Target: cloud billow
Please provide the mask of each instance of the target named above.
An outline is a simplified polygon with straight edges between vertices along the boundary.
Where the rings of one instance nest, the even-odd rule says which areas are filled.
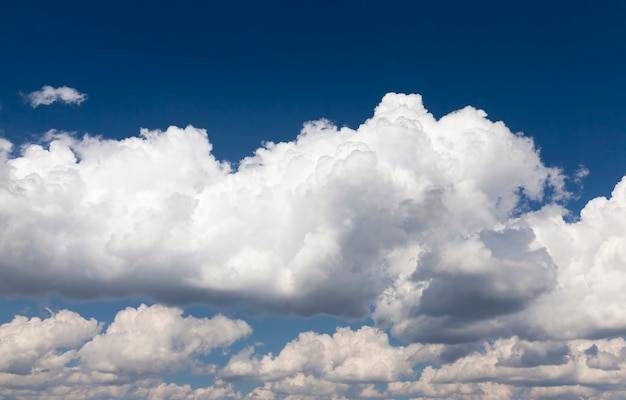
[[[159,131],[142,130],[139,137],[115,140],[86,136],[81,139],[57,132],[46,146],[26,145],[19,156],[10,156],[8,144],[1,146],[0,187],[0,274],[0,294],[27,295],[54,292],[77,298],[144,295],[163,302],[182,304],[196,302],[216,305],[239,302],[248,310],[314,315],[324,313],[347,318],[370,316],[381,326],[390,328],[393,335],[410,341],[465,342],[493,336],[556,337],[566,332],[550,321],[550,313],[569,302],[583,301],[566,285],[573,282],[571,266],[584,271],[593,248],[572,253],[567,237],[546,238],[546,232],[560,225],[568,235],[584,235],[576,226],[562,221],[565,210],[551,202],[567,196],[560,170],[543,165],[531,138],[513,134],[502,122],[490,122],[483,111],[468,107],[437,120],[424,109],[419,95],[387,94],[372,117],[355,130],[336,127],[324,120],[307,123],[295,141],[268,144],[240,162],[236,170],[213,156],[206,132],[190,126]],[[626,326],[617,311],[608,320],[582,327],[574,316],[568,324],[570,338],[593,335],[596,329],[625,330]],[[603,218],[603,209],[624,200],[613,197],[582,216],[580,226]],[[522,200],[549,203],[541,211],[524,214]],[[592,265],[600,273],[611,263],[609,250]],[[605,241],[600,227],[595,242]],[[609,297],[594,301],[614,304]],[[596,289],[609,284],[598,280]]]
[[[0,398],[60,399],[101,398],[225,398],[238,397],[231,385],[218,382],[214,385],[193,391],[188,385],[166,384],[159,378],[163,375],[186,371],[199,375],[209,375],[215,372],[215,365],[203,362],[201,358],[217,348],[226,348],[234,342],[247,336],[253,331],[246,322],[217,315],[212,318],[183,317],[181,309],[164,307],[160,305],[142,305],[136,308],[127,308],[118,312],[105,331],[101,333],[103,324],[93,319],[87,319],[72,311],[62,310],[46,318],[15,316],[13,320],[0,326]]]
[[[516,336],[481,342],[451,359],[449,355],[451,347],[441,344],[424,344],[392,345],[386,332],[374,327],[364,326],[358,329],[338,328],[332,335],[313,332],[302,332],[276,353],[257,353],[253,345],[231,355],[224,366],[208,363],[204,357],[217,349],[228,355],[230,345],[252,334],[249,324],[219,315],[209,318],[183,317],[181,309],[154,305],[120,310],[108,325],[67,310],[58,311],[45,318],[17,316],[0,327],[0,397],[36,399],[182,398],[199,399],[286,398],[396,398],[402,396],[469,399],[486,398],[622,398],[626,391],[623,377],[626,372],[626,341],[622,338],[583,340],[527,341]],[[202,377],[202,387],[165,383],[163,378],[186,372]],[[257,385],[246,396],[235,390],[239,382]]]

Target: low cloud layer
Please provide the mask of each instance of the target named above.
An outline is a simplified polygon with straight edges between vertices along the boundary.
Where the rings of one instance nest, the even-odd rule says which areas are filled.
[[[596,338],[626,332],[622,287],[626,279],[620,267],[626,261],[625,182],[619,183],[610,199],[595,199],[588,204],[577,223],[565,222],[566,210],[555,203],[568,197],[562,172],[543,164],[531,138],[512,133],[502,122],[490,122],[483,111],[468,107],[437,120],[424,109],[419,95],[387,94],[372,116],[357,129],[337,128],[325,120],[306,123],[300,135],[290,143],[267,143],[235,168],[214,158],[206,131],[192,127],[156,131],[142,130],[140,136],[116,141],[88,136],[78,138],[55,131],[46,145],[26,144],[15,157],[10,142],[0,142],[0,254],[0,293],[7,295],[39,295],[53,292],[75,298],[146,296],[170,304],[204,303],[214,305],[241,303],[246,310],[311,315],[324,313],[346,318],[372,317],[377,325],[409,343],[463,344],[499,337],[518,337],[524,340],[568,340]]]
[[[428,344],[393,345],[387,334],[378,328],[366,326],[357,329],[339,328],[331,335],[305,331],[285,345],[277,354],[257,352],[264,347],[249,347],[231,356],[224,366],[208,364],[201,357],[218,348],[226,354],[229,345],[250,335],[252,329],[243,321],[217,316],[211,319],[182,316],[181,309],[142,305],[120,311],[108,326],[65,309],[43,319],[17,316],[10,322],[0,325],[0,398],[49,399],[99,399],[118,398],[141,399],[322,399],[367,398],[514,399],[571,399],[581,398],[608,399],[623,398],[626,393],[626,342],[623,338],[529,341],[516,336],[475,343],[462,349],[458,345]],[[185,372],[202,377],[203,384],[194,387],[167,382],[173,375]],[[248,394],[236,389],[245,382]]]
[[[252,356],[247,352],[233,356],[221,374],[232,379],[238,377],[266,382],[251,393],[250,398],[340,398],[396,398],[400,397],[453,399],[558,399],[581,398],[608,399],[619,398],[626,394],[626,342],[621,338],[608,340],[542,341],[526,341],[515,337],[480,343],[471,351],[453,361],[448,360],[446,354],[450,349],[442,345],[429,344],[390,347],[385,333],[366,327],[356,331],[341,328],[332,337],[308,332],[286,345],[279,355]]]
[[[57,88],[45,84],[41,89],[22,96],[32,108],[35,108],[42,105],[50,105],[56,102],[60,102],[66,104],[74,104],[79,105],[87,99],[87,95],[79,92],[75,89],[67,86],[55,87]]]
[[[102,324],[93,319],[88,320],[73,312],[64,309],[45,319],[17,316],[10,322],[0,326],[0,398],[106,398],[119,397],[142,398],[226,398],[228,393],[235,395],[232,386],[216,380],[216,385],[196,391],[161,381],[164,375],[187,371],[201,375],[212,375],[216,366],[204,364],[200,358],[216,348],[227,346],[249,335],[252,331],[248,324],[240,320],[232,320],[220,315],[207,319],[181,316],[182,310],[158,305],[148,306],[143,305],[137,308],[128,308],[118,312],[113,322],[101,334]]]
[[[341,328],[333,335],[322,335],[311,332],[301,333],[298,338],[287,344],[278,355],[267,354],[261,358],[251,357],[254,348],[249,348],[232,357],[227,365],[220,371],[220,376],[224,378],[252,379],[266,381],[277,381],[301,373],[320,379],[345,383],[350,382],[387,382],[414,375],[412,367],[419,362],[430,362],[437,359],[442,346],[424,346],[416,344],[394,347],[390,345],[387,334],[369,326],[365,326],[355,332],[347,328]]]

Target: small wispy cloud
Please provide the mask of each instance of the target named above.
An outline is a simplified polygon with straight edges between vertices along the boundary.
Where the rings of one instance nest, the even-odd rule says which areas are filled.
[[[53,87],[45,84],[40,90],[34,91],[28,94],[22,94],[22,95],[31,107],[35,108],[41,105],[50,105],[56,102],[61,102],[67,104],[74,104],[79,105],[87,99],[87,95],[78,91],[73,88],[65,86],[59,87]]]

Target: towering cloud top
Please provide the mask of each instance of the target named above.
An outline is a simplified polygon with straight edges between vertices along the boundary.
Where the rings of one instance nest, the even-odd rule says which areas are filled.
[[[268,144],[240,162],[236,170],[214,158],[206,131],[189,126],[158,131],[142,130],[140,137],[112,140],[55,133],[47,145],[28,144],[17,158],[9,155],[10,144],[0,145],[0,254],[0,293],[13,295],[55,292],[72,297],[145,295],[169,303],[203,302],[210,304],[241,302],[248,308],[310,315],[320,313],[359,318],[371,313],[376,322],[409,341],[465,341],[490,335],[555,336],[566,331],[550,322],[550,313],[576,294],[565,289],[575,281],[574,265],[582,271],[591,267],[572,254],[569,240],[545,238],[544,233],[559,223],[581,236],[578,226],[563,223],[561,207],[550,206],[541,212],[525,215],[529,201],[548,203],[567,196],[561,171],[543,165],[531,138],[511,133],[503,123],[489,121],[483,111],[467,107],[437,120],[424,109],[419,95],[387,94],[371,118],[355,130],[336,127],[324,120],[307,123],[298,137],[290,142]],[[579,224],[593,224],[615,199],[595,204]],[[566,328],[577,334],[592,335],[596,326],[581,326],[574,316]],[[624,329],[617,313],[601,326]],[[593,266],[600,271],[606,266],[601,259]],[[533,329],[523,321],[534,318]]]

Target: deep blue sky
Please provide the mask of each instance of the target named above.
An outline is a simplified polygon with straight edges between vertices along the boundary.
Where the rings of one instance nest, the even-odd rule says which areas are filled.
[[[264,140],[292,140],[304,121],[325,117],[341,125],[356,126],[369,116],[384,93],[391,91],[422,93],[426,107],[438,117],[468,104],[486,110],[492,119],[504,121],[514,131],[522,131],[535,138],[547,163],[573,170],[581,163],[589,168],[594,178],[589,180],[584,197],[608,193],[626,169],[622,154],[626,146],[625,79],[626,61],[626,28],[623,22],[626,3],[608,0],[595,5],[585,1],[461,2],[358,1],[178,2],[45,2],[11,1],[0,4],[0,104],[0,129],[15,142],[28,141],[51,127],[116,137],[135,135],[140,127],[152,128],[191,124],[208,129],[216,156],[235,161],[251,152]],[[17,93],[38,90],[43,84],[72,86],[90,97],[78,110],[62,105],[32,109],[24,105]]]

